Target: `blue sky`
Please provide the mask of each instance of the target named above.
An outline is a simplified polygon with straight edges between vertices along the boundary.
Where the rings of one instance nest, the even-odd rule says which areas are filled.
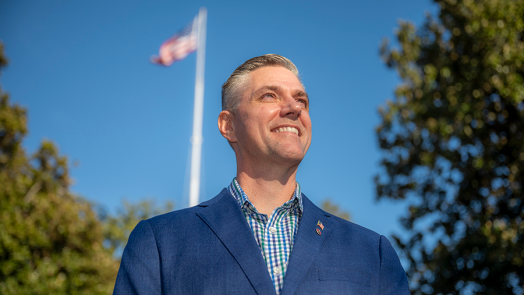
[[[388,201],[375,202],[374,176],[379,170],[380,153],[374,131],[379,122],[377,107],[393,96],[394,87],[400,82],[396,73],[386,68],[378,54],[382,38],[394,39],[394,31],[400,19],[409,20],[418,25],[423,24],[425,12],[435,12],[437,7],[428,0],[366,1],[177,1],[0,1],[0,36],[10,62],[0,80],[4,90],[10,93],[12,101],[28,108],[30,132],[25,142],[27,150],[33,152],[44,138],[58,143],[61,153],[80,164],[70,170],[74,180],[73,191],[110,209],[116,208],[123,198],[133,201],[148,197],[158,201],[173,200],[178,208],[187,207],[190,143],[194,95],[195,53],[166,69],[149,63],[150,56],[157,53],[161,43],[192,20],[202,5],[208,8],[206,59],[203,156],[201,200],[211,199],[235,177],[236,168],[233,151],[219,133],[216,122],[220,107],[220,88],[234,69],[249,58],[268,53],[278,53],[291,59],[299,69],[310,98],[313,129],[312,145],[299,169],[297,178],[307,196],[317,204],[328,198],[350,213],[354,222],[385,235],[402,232],[398,220],[407,205]]]

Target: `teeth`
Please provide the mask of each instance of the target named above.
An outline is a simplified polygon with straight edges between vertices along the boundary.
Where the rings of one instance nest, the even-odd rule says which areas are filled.
[[[292,132],[296,134],[297,135],[299,135],[299,133],[297,129],[293,127],[281,127],[275,130],[276,133],[283,132]]]

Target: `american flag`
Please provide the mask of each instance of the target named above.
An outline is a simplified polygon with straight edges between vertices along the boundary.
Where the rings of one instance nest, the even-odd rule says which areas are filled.
[[[198,39],[198,16],[196,16],[193,21],[184,28],[162,44],[159,51],[159,56],[152,56],[151,61],[154,63],[161,65],[168,66],[175,62],[183,59],[189,54],[193,52],[197,49]]]

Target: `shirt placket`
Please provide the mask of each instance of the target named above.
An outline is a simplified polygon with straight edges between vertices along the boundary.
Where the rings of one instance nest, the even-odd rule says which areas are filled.
[[[265,254],[267,257],[267,264],[269,273],[270,273],[276,289],[277,293],[279,293],[283,285],[283,281],[287,266],[285,257],[286,245],[285,237],[283,235],[281,224],[282,219],[285,218],[286,209],[282,208],[278,208],[271,216],[266,226],[264,236],[266,249],[264,249]]]
[[[300,188],[298,184],[292,200],[286,203],[281,207],[277,208],[269,217],[267,215],[259,213],[251,203],[234,178],[234,181],[230,187],[230,190],[234,196],[241,204],[242,210],[253,232],[259,246],[267,267],[269,273],[275,287],[276,293],[279,294],[283,286],[283,280],[287,270],[287,264],[292,247],[294,237],[298,228],[297,224],[300,204]]]

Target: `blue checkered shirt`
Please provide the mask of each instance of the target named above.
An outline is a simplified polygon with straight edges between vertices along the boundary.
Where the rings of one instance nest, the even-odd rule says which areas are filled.
[[[248,223],[261,250],[262,255],[265,261],[271,278],[275,287],[277,295],[281,292],[285,275],[287,270],[288,260],[293,246],[294,238],[297,232],[299,223],[303,210],[302,200],[300,186],[297,181],[296,188],[290,200],[285,203],[280,207],[276,208],[270,216],[258,212],[240,186],[235,177],[228,188],[229,192],[233,195],[239,204],[244,215]]]

